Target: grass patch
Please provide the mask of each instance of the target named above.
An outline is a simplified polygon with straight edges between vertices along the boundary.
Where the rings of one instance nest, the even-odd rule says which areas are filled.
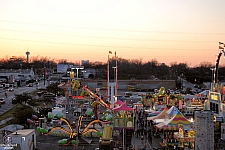
[[[16,109],[18,108],[22,108],[22,105],[20,104],[15,104],[17,105],[7,111],[0,115],[0,120],[2,120],[6,119],[10,117],[13,117],[14,114]],[[4,107],[4,106],[5,105],[1,106]]]
[[[29,93],[29,94],[33,96],[36,96],[38,94],[36,93],[40,91],[39,90],[35,90]]]
[[[14,113],[16,113],[16,109],[18,108],[22,108],[22,105],[20,104],[16,104],[16,106],[15,106],[9,110],[4,113],[0,115],[0,120],[3,120],[14,116]],[[0,124],[0,128],[2,128],[10,124],[11,124],[12,121],[10,119],[9,121],[1,125]]]

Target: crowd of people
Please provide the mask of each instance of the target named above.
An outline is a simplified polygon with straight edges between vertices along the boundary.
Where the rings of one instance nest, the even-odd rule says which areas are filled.
[[[152,131],[151,126],[149,122],[147,122],[147,119],[148,113],[147,116],[143,110],[140,110],[136,112],[135,119],[135,135],[137,138],[141,138],[142,141],[144,141],[144,139],[150,141],[148,142],[152,143]],[[143,144],[145,144],[144,142]]]

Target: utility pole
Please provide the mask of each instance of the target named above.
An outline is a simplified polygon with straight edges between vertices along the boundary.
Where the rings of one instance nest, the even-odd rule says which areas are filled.
[[[45,72],[46,67],[45,66],[45,62],[44,64],[44,88],[45,86],[45,75],[46,77]]]

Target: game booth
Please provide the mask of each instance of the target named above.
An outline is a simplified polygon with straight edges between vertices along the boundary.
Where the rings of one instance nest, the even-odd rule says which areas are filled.
[[[178,146],[180,149],[184,149],[186,147],[190,149],[193,149],[194,147],[195,137],[195,133],[194,129],[189,126],[185,126],[181,124],[179,126],[179,132],[174,132],[174,137],[178,142]]]
[[[134,108],[129,107],[125,104],[127,103],[122,103],[124,104],[117,106],[119,107],[113,108],[114,115],[113,124],[113,140],[115,144],[114,148],[122,148],[126,149],[131,145],[132,137],[134,130]]]

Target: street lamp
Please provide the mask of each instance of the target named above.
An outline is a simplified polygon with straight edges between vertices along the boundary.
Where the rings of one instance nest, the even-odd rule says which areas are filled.
[[[212,81],[210,82],[214,83],[214,72],[215,68],[210,68],[210,69],[212,72]]]
[[[112,101],[112,108],[114,108],[114,104],[116,100],[116,95],[117,97],[116,92],[116,71],[117,67],[112,67],[114,70],[114,76],[113,74],[114,80],[114,85],[115,87],[114,92],[114,96],[112,97],[114,97]]]
[[[22,73],[22,62],[20,65],[20,86],[22,86],[22,82],[21,84],[22,80],[21,81]]]
[[[44,88],[45,86],[45,70],[46,68],[44,63],[44,65]]]
[[[181,81],[181,88],[183,91],[183,77],[184,77],[182,72],[180,77]]]
[[[86,71],[84,69],[82,72],[81,70],[83,77],[83,84],[85,87],[85,81],[84,74]]]

